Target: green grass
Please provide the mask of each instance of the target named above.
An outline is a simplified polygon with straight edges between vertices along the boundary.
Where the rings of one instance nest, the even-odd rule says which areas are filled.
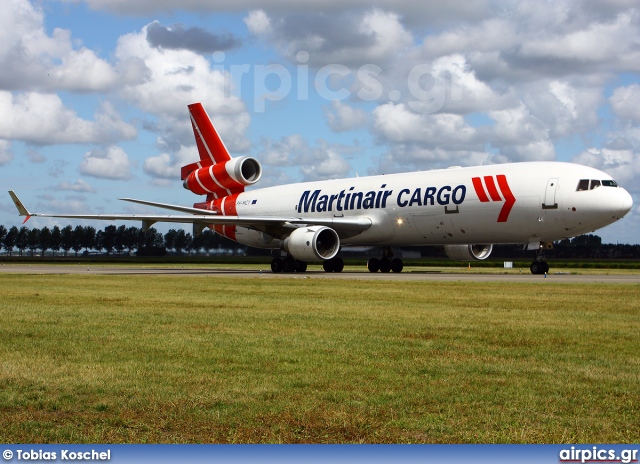
[[[4,275],[0,276],[0,441],[7,443],[89,442],[166,443],[208,442],[425,443],[547,443],[638,442],[640,438],[640,304],[640,285],[563,285],[541,280],[537,284],[367,281],[323,279],[281,279],[154,276]]]

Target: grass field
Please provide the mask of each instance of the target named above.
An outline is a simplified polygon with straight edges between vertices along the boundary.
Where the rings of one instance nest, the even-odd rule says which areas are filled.
[[[154,276],[3,275],[0,279],[0,439],[4,443],[88,442],[129,443],[243,442],[400,443],[637,443],[640,439],[640,287],[636,285],[563,285],[541,280],[535,284],[363,281],[323,279],[281,279]]]

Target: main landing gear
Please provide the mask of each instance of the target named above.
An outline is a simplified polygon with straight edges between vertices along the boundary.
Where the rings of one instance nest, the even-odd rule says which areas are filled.
[[[383,247],[383,257],[380,259],[374,257],[369,259],[367,263],[367,267],[370,272],[374,273],[379,271],[385,273],[393,272],[396,273],[402,272],[403,268],[403,261],[398,258],[393,258],[393,253],[391,247]]]
[[[284,258],[277,257],[272,260],[271,265],[271,269],[273,273],[278,273],[307,272],[307,262],[294,259],[293,257],[288,256]],[[323,261],[323,268],[325,272],[342,272],[344,268],[344,263],[342,259],[338,257],[335,257],[331,259]]]
[[[307,262],[298,260],[296,260],[292,257],[289,256],[284,258],[277,257],[272,260],[271,265],[271,269],[273,273],[278,273],[282,272],[286,273],[297,272],[306,272],[307,268]]]
[[[333,272],[338,273],[343,271],[344,267],[344,262],[342,258],[338,257],[333,258],[328,260],[323,261],[323,268],[325,272]]]

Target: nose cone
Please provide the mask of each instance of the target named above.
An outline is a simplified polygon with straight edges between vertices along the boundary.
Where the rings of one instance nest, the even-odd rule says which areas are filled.
[[[619,188],[614,198],[611,199],[611,204],[612,212],[621,218],[629,212],[632,208],[633,204],[633,200],[630,194],[623,188]]]

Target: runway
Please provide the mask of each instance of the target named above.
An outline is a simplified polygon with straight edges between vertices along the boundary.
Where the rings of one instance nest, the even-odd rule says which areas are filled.
[[[396,273],[376,273],[353,271],[347,271],[340,273],[328,273],[317,270],[311,270],[304,273],[284,273],[274,274],[270,270],[207,268],[176,268],[121,266],[78,265],[0,265],[0,273],[39,274],[63,275],[68,274],[111,275],[149,275],[223,277],[274,279],[284,278],[293,279],[341,279],[407,281],[458,281],[481,282],[518,282],[591,283],[640,284],[640,274],[573,274],[561,272],[556,273],[552,272],[547,275],[533,275],[528,272],[518,273],[478,273],[428,271],[419,271]]]

